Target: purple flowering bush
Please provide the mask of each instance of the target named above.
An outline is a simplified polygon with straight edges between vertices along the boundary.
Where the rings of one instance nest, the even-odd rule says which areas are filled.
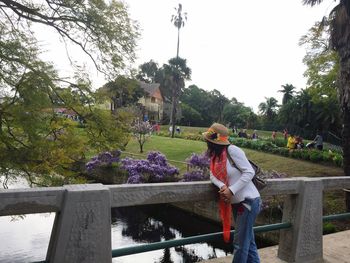
[[[165,156],[159,152],[149,152],[146,160],[141,160],[129,158],[120,159],[121,152],[117,150],[112,152],[104,152],[99,154],[86,163],[86,169],[89,176],[95,179],[98,179],[99,182],[108,183],[128,183],[132,184],[141,183],[148,183],[163,182],[176,181],[175,175],[179,174],[179,170],[176,167],[169,165]],[[121,177],[117,180],[116,176]],[[122,179],[125,181],[120,181]]]
[[[165,156],[159,152],[149,152],[146,160],[139,160],[135,159],[127,158],[121,160],[122,166],[128,173],[128,178],[127,183],[133,184],[142,183],[150,183],[163,182],[176,181],[175,175],[179,174],[179,170],[175,167],[168,164]]]
[[[103,152],[93,157],[86,163],[85,167],[87,171],[88,176],[96,181],[109,184],[110,183],[115,183],[120,182],[125,175],[125,171],[121,170],[120,159],[121,151],[119,150],[109,151]]]
[[[121,150],[115,150],[115,151],[107,152],[109,151],[103,152],[101,153],[93,157],[92,157],[90,161],[86,163],[86,168],[88,172],[92,172],[98,168],[103,167],[109,167],[114,163],[116,163],[120,161]]]
[[[188,170],[183,176],[183,180],[181,180],[185,182],[194,181],[199,181],[208,180],[209,178],[209,169],[210,159],[207,153],[199,154],[197,154],[193,153],[186,161],[188,165]]]

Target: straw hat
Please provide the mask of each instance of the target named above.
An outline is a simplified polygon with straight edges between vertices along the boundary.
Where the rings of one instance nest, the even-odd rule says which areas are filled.
[[[228,130],[224,125],[218,123],[214,123],[208,130],[208,131],[203,133],[202,136],[203,134],[204,139],[215,144],[222,145],[229,145],[230,143],[228,140],[229,131]]]

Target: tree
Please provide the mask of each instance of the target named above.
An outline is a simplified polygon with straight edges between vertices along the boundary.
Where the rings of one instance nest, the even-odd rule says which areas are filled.
[[[131,130],[134,136],[137,140],[139,144],[140,149],[140,153],[143,153],[143,146],[146,141],[151,134],[152,130],[152,127],[149,122],[140,121],[136,121],[131,127]]]
[[[23,76],[22,80],[16,87],[15,93],[11,96],[6,97],[1,105],[2,125],[0,132],[0,173],[26,176],[32,184],[47,185],[56,185],[81,182],[82,165],[87,151],[96,151],[109,149],[122,148],[129,138],[126,132],[126,120],[120,118],[116,119],[108,112],[95,108],[90,104],[83,104],[80,97],[85,96],[91,99],[88,86],[81,80],[74,86],[63,89],[56,89],[52,82],[48,82],[46,78],[50,77],[45,74],[41,75],[29,72]],[[57,107],[51,101],[55,95],[64,107],[78,117],[82,123],[77,122],[59,115],[56,111]],[[75,96],[78,92],[80,96]]]
[[[282,105],[286,104],[289,101],[293,98],[293,96],[295,88],[292,84],[286,84],[281,86],[282,88],[282,90],[278,90],[278,92],[282,92],[283,94]]]
[[[242,103],[238,102],[236,98],[232,98],[229,103],[228,103],[224,106],[223,113],[223,119],[224,123],[230,123],[232,127],[234,126],[238,127],[247,128],[256,127],[256,116],[252,110],[251,108],[244,106],[244,103]]]
[[[172,94],[172,105],[171,116],[172,133],[172,138],[174,137],[177,107],[178,106],[179,98],[182,92],[185,87],[185,80],[190,80],[191,72],[191,68],[187,67],[186,60],[179,57],[177,58],[173,58],[169,60],[169,64],[163,64],[163,72],[164,86],[170,87]]]
[[[279,106],[277,103],[279,102],[274,98],[272,97],[269,98],[265,97],[266,101],[259,104],[258,109],[259,107],[259,111],[262,115],[262,118],[261,118],[264,128],[267,129],[271,130],[271,128],[275,129],[275,125],[274,121],[276,116],[277,116],[277,110]]]
[[[182,103],[189,105],[195,110],[199,113],[200,113],[202,121],[198,122],[198,126],[210,126],[214,121],[211,116],[211,112],[212,98],[208,92],[202,89],[201,89],[195,85],[190,85],[189,87],[185,89],[181,96],[181,99]]]
[[[157,82],[156,80],[159,73],[159,71],[158,64],[152,60],[148,61],[150,62],[143,63],[143,64],[139,66],[139,71],[136,77],[139,80],[143,81],[147,83],[153,83]]]
[[[174,15],[172,15],[171,21],[178,30],[177,50],[176,58],[180,57],[179,56],[179,49],[180,35],[180,31],[181,27],[184,27],[185,23],[184,19],[185,20],[187,20],[187,15],[186,11],[184,14],[182,11],[182,6],[183,5],[179,4],[178,8],[175,8],[176,12],[176,14]]]
[[[210,106],[211,112],[211,116],[213,116],[214,120],[214,121],[221,122],[223,121],[223,111],[225,106],[229,101],[225,96],[218,91],[218,90],[215,89],[209,92],[211,99],[211,108]]]
[[[269,98],[265,97],[266,101],[267,102],[263,102],[258,105],[260,112],[267,117],[267,119],[271,121],[276,114],[278,106],[278,102],[275,98],[271,97]]]
[[[1,36],[7,36],[0,41],[3,41],[10,38],[10,34],[17,34],[17,39],[21,33],[28,37],[32,33],[31,24],[43,25],[57,33],[66,44],[70,43],[78,46],[87,56],[91,58],[97,68],[101,71],[107,73],[114,74],[125,65],[125,59],[134,59],[134,55],[133,51],[136,45],[135,40],[138,35],[137,30],[137,25],[130,20],[126,9],[122,3],[114,0],[108,4],[101,0],[93,1],[89,0],[85,1],[66,1],[64,2],[55,0],[51,1],[25,1],[1,0]],[[10,49],[7,45],[6,49]]]
[[[330,40],[331,48],[335,50],[339,57],[339,62],[340,68],[339,68],[337,84],[339,96],[339,100],[342,114],[343,122],[342,136],[343,142],[343,166],[345,175],[350,176],[350,73],[350,4],[349,0],[341,0],[337,6],[330,12],[329,19],[324,19],[323,24],[329,25],[330,29]],[[304,4],[313,6],[322,2],[322,0],[303,0]],[[350,211],[350,193],[347,193],[346,200],[347,206],[347,210]]]
[[[135,103],[145,94],[143,89],[140,86],[138,81],[124,76],[118,76],[115,80],[107,83],[101,88],[97,91],[101,96],[103,100],[107,98],[111,99],[111,109],[114,113],[117,109],[117,108],[124,107]]]
[[[198,126],[202,122],[202,118],[201,114],[190,106],[184,103],[181,104],[182,113],[182,117],[181,122],[183,125],[194,126]]]
[[[47,185],[80,182],[80,165],[87,151],[105,150],[123,146],[128,140],[126,129],[127,122],[121,116],[117,118],[108,112],[97,109],[93,104],[95,100],[87,75],[81,70],[70,80],[60,77],[51,63],[44,63],[39,57],[41,51],[33,33],[33,23],[55,31],[69,48],[71,44],[78,46],[93,62],[98,70],[107,74],[109,78],[122,69],[125,63],[134,58],[135,41],[138,35],[136,25],[129,19],[126,8],[121,2],[112,1],[108,4],[101,0],[93,1],[24,1],[0,0],[0,85],[4,98],[0,105],[0,173],[14,173],[25,175],[33,183]],[[81,124],[59,116],[55,110],[63,107],[81,119]]]

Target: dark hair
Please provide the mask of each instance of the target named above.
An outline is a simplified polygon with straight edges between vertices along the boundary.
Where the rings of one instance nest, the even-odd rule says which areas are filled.
[[[208,151],[207,149],[207,154],[210,158],[213,157],[214,157],[214,161],[217,157],[220,158],[222,151],[228,147],[228,145],[221,145],[213,143],[209,141],[205,141],[207,142]]]

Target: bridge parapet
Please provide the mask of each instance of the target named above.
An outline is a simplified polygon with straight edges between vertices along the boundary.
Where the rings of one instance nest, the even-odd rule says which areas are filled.
[[[0,216],[49,212],[57,212],[52,232],[46,260],[50,262],[111,262],[111,233],[110,229],[111,217],[110,208],[137,205],[181,202],[188,201],[193,202],[217,199],[217,189],[208,181],[206,182],[170,183],[127,185],[104,185],[100,184],[72,185],[62,187],[0,190]],[[282,222],[292,222],[292,228],[281,230],[278,257],[289,262],[313,262],[322,261],[322,191],[327,190],[350,188],[350,177],[332,177],[310,178],[298,177],[300,178],[274,179],[268,180],[268,185],[262,192],[262,196],[277,195],[286,195]]]

